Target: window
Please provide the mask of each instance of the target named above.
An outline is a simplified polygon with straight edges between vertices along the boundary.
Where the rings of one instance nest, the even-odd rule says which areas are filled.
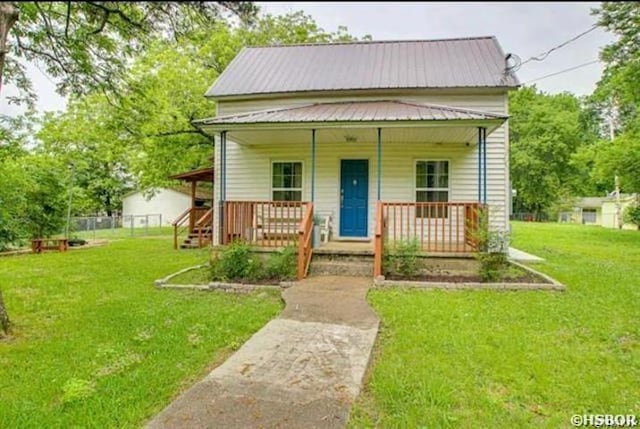
[[[272,201],[302,201],[302,162],[273,162],[272,167]]]
[[[416,202],[449,202],[449,161],[416,161]],[[416,209],[416,216],[422,218],[445,218],[448,216],[447,207],[424,207]]]

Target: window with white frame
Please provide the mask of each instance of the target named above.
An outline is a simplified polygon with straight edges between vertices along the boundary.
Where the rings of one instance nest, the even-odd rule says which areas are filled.
[[[416,163],[416,202],[449,202],[449,162],[445,160],[418,160]],[[417,208],[416,212],[416,216],[422,218],[446,218],[448,214],[446,206],[427,206]]]
[[[296,161],[277,161],[272,163],[272,201],[302,201],[302,162]]]

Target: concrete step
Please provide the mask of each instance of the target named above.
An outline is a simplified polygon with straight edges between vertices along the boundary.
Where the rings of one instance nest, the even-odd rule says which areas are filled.
[[[319,251],[314,249],[313,254],[313,262],[338,262],[361,263],[373,263],[375,257],[371,254],[359,253],[330,253]]]
[[[312,260],[309,271],[309,275],[315,275],[354,276],[373,277],[373,260],[369,261],[363,261],[358,262],[350,261],[330,261],[324,260],[316,261],[314,255],[314,260]]]

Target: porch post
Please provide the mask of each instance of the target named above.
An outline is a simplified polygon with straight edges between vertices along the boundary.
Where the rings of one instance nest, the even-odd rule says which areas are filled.
[[[314,202],[315,190],[315,163],[316,141],[316,130],[312,129],[311,152],[311,202]]]
[[[191,183],[191,207],[194,208],[195,208],[196,191],[196,187],[197,181],[193,180]]]
[[[189,216],[190,217],[189,222],[189,233],[193,232],[195,225],[195,211],[193,210],[195,207],[196,185],[197,182],[194,180],[192,181],[191,182],[191,209],[192,209]]]
[[[381,164],[382,147],[381,130],[380,126],[377,130],[377,201],[381,201]]]
[[[478,126],[478,145],[477,143],[478,149],[478,202],[482,202],[482,160],[482,128]]]
[[[486,132],[486,128],[482,128],[483,151],[483,203],[487,204],[487,147]]]
[[[224,215],[224,209],[226,194],[226,131],[222,131],[220,134],[220,161],[219,166],[220,170],[219,179],[220,192],[219,211],[219,240],[220,244],[225,244],[224,230],[224,224],[225,220]]]

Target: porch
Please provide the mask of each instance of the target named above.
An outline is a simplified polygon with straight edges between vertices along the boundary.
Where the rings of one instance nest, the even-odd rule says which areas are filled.
[[[382,259],[386,248],[400,242],[415,242],[422,253],[429,254],[464,256],[477,251],[479,228],[479,214],[486,206],[477,202],[425,203],[415,203],[377,202],[376,209],[375,237],[370,240],[334,240],[313,242],[314,206],[313,202],[279,201],[225,201],[223,207],[222,246],[238,240],[259,248],[276,249],[292,246],[297,248],[298,256],[298,278],[303,279],[307,274],[314,254],[373,255],[373,276],[382,275]]]
[[[193,122],[204,131],[220,137],[216,140],[216,207],[213,223],[214,243],[225,245],[235,240],[242,240],[257,247],[270,248],[297,246],[299,258],[298,278],[306,276],[314,250],[311,241],[314,217],[332,217],[332,238],[325,250],[343,241],[366,242],[375,259],[381,261],[384,247],[401,241],[416,240],[422,251],[430,253],[466,255],[478,250],[474,240],[478,230],[477,212],[487,207],[487,136],[505,121],[506,116],[481,111],[397,101],[364,101],[325,103],[219,117]],[[371,273],[378,276],[381,272],[381,262]]]

